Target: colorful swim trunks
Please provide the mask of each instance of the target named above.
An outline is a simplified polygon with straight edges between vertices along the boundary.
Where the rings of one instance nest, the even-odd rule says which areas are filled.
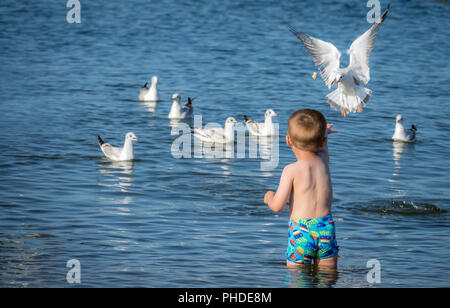
[[[332,257],[338,254],[339,249],[335,235],[335,225],[331,215],[329,215],[321,218],[309,219],[298,219],[293,221],[289,220],[289,236],[288,245],[286,253],[286,257],[289,261],[301,264],[310,264],[314,258],[321,258],[323,259]]]

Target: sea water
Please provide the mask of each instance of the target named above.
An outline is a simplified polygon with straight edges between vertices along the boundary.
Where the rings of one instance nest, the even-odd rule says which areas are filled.
[[[332,43],[342,52],[342,65],[349,63],[345,52],[353,40],[370,27],[366,17],[369,10],[365,1],[103,1],[81,1],[80,23],[68,23],[65,1],[1,1],[0,12],[0,286],[43,287],[273,287],[333,286],[338,287],[448,287],[450,243],[446,238],[449,231],[449,170],[450,136],[449,4],[436,1],[392,0],[390,13],[381,27],[370,61],[372,97],[364,111],[344,118],[327,104],[325,96],[330,92],[320,77],[310,78],[316,69],[310,56],[286,24]],[[334,192],[333,209],[340,252],[338,272],[330,273],[308,269],[291,272],[285,266],[284,252],[287,242],[288,210],[273,214],[263,202],[264,192],[276,189],[283,167],[296,159],[284,141],[288,116],[299,108],[318,108],[340,133],[329,136],[330,165]],[[265,109],[272,108],[278,113],[279,135],[276,139],[278,162],[273,168],[261,168],[264,156],[175,158],[171,151],[174,140],[182,136],[167,118],[174,92],[178,92],[184,102],[188,96],[195,97],[193,114],[202,116],[203,122],[223,124],[228,115],[243,123],[243,114],[262,122]],[[132,130],[140,139],[134,145],[135,161],[116,163],[105,160],[97,142],[97,135],[115,145],[122,145],[125,134]],[[413,123],[418,127],[416,144],[397,144],[390,141],[398,113],[402,114],[406,125]],[[139,88],[157,74],[160,103],[150,104],[138,102]],[[79,263],[80,284],[66,275]],[[371,279],[375,259],[381,274],[379,281]]]

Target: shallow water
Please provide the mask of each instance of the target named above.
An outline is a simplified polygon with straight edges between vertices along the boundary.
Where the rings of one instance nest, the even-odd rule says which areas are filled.
[[[344,52],[355,37],[367,29],[365,2],[357,1],[311,1],[300,4],[294,1],[249,1],[225,4],[221,1],[161,1],[82,1],[82,24],[68,24],[65,19],[68,10],[63,3],[21,2],[6,0],[0,5],[0,130],[0,286],[68,287],[66,261],[77,258],[81,264],[81,286],[90,287],[323,287],[393,287],[448,287],[450,244],[444,237],[448,234],[450,205],[448,156],[449,112],[449,4],[431,1],[391,0],[391,12],[382,26],[371,57],[371,80],[368,86],[374,93],[364,113],[343,118],[326,104],[325,96],[329,91],[320,79],[312,80],[313,60],[287,29],[286,23],[335,44],[343,53],[342,62],[349,62]],[[295,158],[284,142],[287,119],[292,112],[304,106],[321,110],[340,133],[329,138],[337,239],[341,247],[338,274],[305,270],[292,273],[285,268],[283,253],[287,242],[288,213],[273,214],[262,202],[265,191],[276,188],[283,167]],[[261,170],[262,158],[173,158],[170,145],[177,138],[167,117],[173,92],[179,92],[183,98],[196,96],[194,113],[203,116],[203,123],[223,123],[228,115],[242,121],[243,113],[262,121],[264,110],[271,107],[280,115],[279,164],[274,170]],[[114,144],[121,144],[127,131],[132,131],[139,137],[133,162],[115,164],[104,159],[97,143],[97,135]],[[402,113],[406,123],[415,123],[419,130],[416,145],[391,143],[396,113]],[[139,87],[155,75],[159,76],[159,92],[162,102],[152,105],[137,102]],[[381,264],[381,284],[371,284],[366,280],[368,259],[378,259]]]

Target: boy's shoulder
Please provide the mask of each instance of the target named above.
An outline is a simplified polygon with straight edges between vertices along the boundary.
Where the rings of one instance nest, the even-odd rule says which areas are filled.
[[[295,161],[295,162],[289,164],[284,167],[284,170],[288,171],[293,169],[298,168],[299,161]]]
[[[298,160],[292,163],[285,166],[283,172],[288,173],[293,173],[293,172],[297,173],[301,171],[302,170],[309,170],[311,166],[313,166],[319,164],[325,164],[325,162],[320,155],[317,155],[317,159],[311,160]]]
[[[289,175],[295,175],[295,173],[299,173],[297,172],[301,169],[302,165],[300,161],[295,161],[297,162],[294,162],[285,166],[283,172],[284,174]]]

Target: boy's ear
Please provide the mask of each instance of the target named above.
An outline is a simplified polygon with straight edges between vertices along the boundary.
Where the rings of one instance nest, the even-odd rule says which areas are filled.
[[[290,147],[292,147],[292,141],[289,135],[286,135],[286,144]]]
[[[320,147],[325,147],[327,144],[327,137],[323,137],[325,138],[323,139],[321,144]]]

